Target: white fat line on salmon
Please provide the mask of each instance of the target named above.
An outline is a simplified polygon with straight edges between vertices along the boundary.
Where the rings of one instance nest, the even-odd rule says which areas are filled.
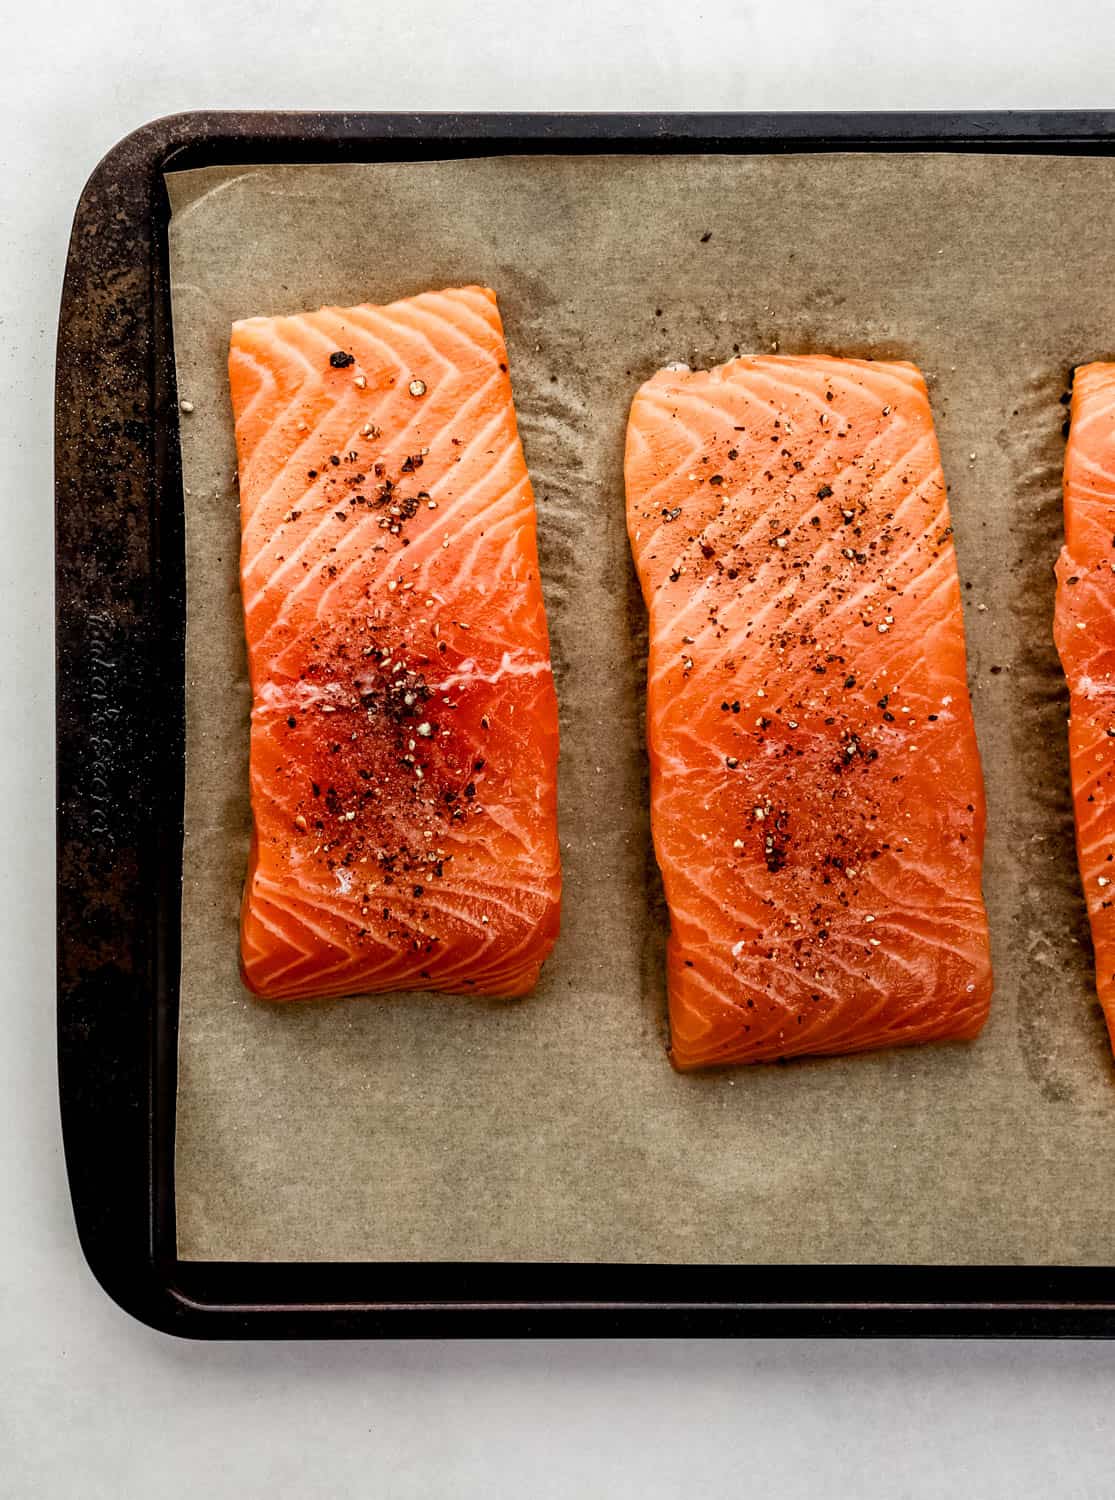
[[[533,570],[534,564],[523,559],[519,541],[525,514],[530,514],[529,481],[525,475],[517,485],[493,502],[493,506],[509,499],[516,509],[506,509],[503,518],[494,525],[489,521],[486,528],[481,518],[469,523],[459,532],[447,536],[446,547],[451,543],[454,547],[453,565],[458,577],[468,578],[490,566],[494,577],[503,582],[520,584],[519,567],[523,563]],[[429,558],[418,576],[423,581],[433,569]],[[489,557],[492,547],[502,540],[502,548],[497,560]],[[464,540],[469,543],[468,550],[462,554],[461,544]],[[487,588],[478,582],[477,591],[485,594]]]
[[[436,530],[444,533],[446,547],[476,533],[473,554],[479,550],[482,538],[489,540],[493,532],[491,517],[493,511],[509,500],[513,503],[517,491],[526,491],[529,481],[525,473],[504,490],[486,502],[483,510],[473,509],[473,513],[454,531],[453,524],[457,511],[467,507],[467,500],[461,495],[439,514]],[[354,525],[332,554],[337,575],[320,594],[315,605],[315,620],[327,618],[337,594],[351,583],[350,575],[353,568],[369,562],[376,548],[365,548],[357,553],[372,518],[367,514]],[[401,565],[398,554],[384,549],[374,578],[367,580],[367,586],[375,592]],[[285,599],[280,614],[280,621],[286,620],[302,592],[314,588],[316,570],[310,570]],[[440,553],[433,552],[420,564],[413,562],[415,586],[428,592],[430,571]],[[488,474],[495,473],[502,463],[502,457]],[[503,457],[511,455],[515,449],[509,446]],[[322,524],[327,530],[331,511]],[[461,572],[461,560],[457,557],[457,569]],[[471,494],[481,481],[466,493]]]
[[[706,390],[689,391],[683,386],[667,385],[668,399],[663,406],[660,393],[651,382],[640,393],[653,406],[657,394],[659,410],[668,410],[673,417],[684,405],[704,414],[710,408],[727,423],[733,423],[738,415],[738,402],[741,391],[748,403],[760,409],[759,424],[773,419],[782,423],[787,436],[794,436],[787,413],[788,405],[762,393],[764,383],[777,389],[791,389],[794,404],[802,397],[811,403],[814,415],[820,418],[823,425],[836,414],[839,420],[829,438],[829,445],[847,434],[847,418],[816,394],[773,375],[769,369],[754,366],[743,356],[738,360],[708,372],[714,388],[719,387],[728,397],[727,403],[722,403]],[[841,383],[840,377],[830,370],[820,384],[833,387]],[[707,445],[698,440],[691,451],[701,453]],[[862,397],[862,390],[852,382],[847,388]],[[692,428],[683,421],[682,426],[691,437],[695,436]],[[680,463],[674,471],[675,475],[686,465]],[[747,426],[755,425],[753,416]]]
[[[403,373],[403,365],[397,365],[394,382],[374,405],[350,393],[346,399],[329,404],[321,413],[314,427],[304,432],[298,448],[279,464],[270,482],[253,500],[252,515],[262,514],[268,503],[287,478],[291,469],[309,461],[309,467],[318,467],[313,460],[316,452],[332,447],[325,435],[348,413],[347,434],[337,451],[350,451],[357,446],[359,426],[371,419],[378,424],[395,401],[395,385]],[[285,433],[288,421],[295,409],[303,411],[315,392],[308,387],[311,380],[318,391],[327,390],[320,371],[310,362],[303,349],[286,337],[278,326],[270,330],[274,343],[302,363],[310,379],[302,382],[279,414],[270,420],[267,432],[253,448],[252,457],[267,440],[279,441]],[[335,344],[319,330],[308,325],[302,330],[315,335],[323,358]],[[260,550],[243,571],[250,572],[274,537],[270,532],[264,537]],[[258,397],[253,397],[240,419],[241,425],[256,403]],[[270,366],[263,365],[273,377]],[[329,477],[323,469],[320,477]]]
[[[1081,474],[1093,480],[1109,480],[1115,476],[1093,453],[1085,453],[1073,452],[1073,461],[1077,468],[1076,483],[1079,483]],[[1077,439],[1085,437],[1088,428],[1094,428],[1096,422],[1105,422],[1110,419],[1110,412],[1098,404],[1088,408],[1081,416],[1073,417],[1071,432]]]
[[[943,529],[948,515],[947,503],[943,500],[930,525],[915,534],[897,558],[889,559],[886,576],[875,577],[826,612],[825,630],[833,633],[859,609],[867,607],[888,577],[893,579],[908,561],[915,558],[926,542]],[[942,552],[924,568],[913,572],[911,579],[923,592],[918,607],[923,609],[938,589],[950,589],[956,576],[948,564],[948,554]],[[787,590],[772,591],[767,600],[747,621],[754,637],[762,625],[784,605]],[[803,597],[798,619],[804,619],[804,611],[817,607],[832,585],[826,584],[821,588],[813,589]],[[897,524],[905,509],[914,503],[935,475],[931,474],[905,496],[891,524]],[[673,617],[671,624],[676,629],[696,612],[690,603]],[[823,561],[835,551],[835,543],[830,542],[816,553],[811,561],[813,565]],[[670,668],[667,662],[651,679],[656,682]],[[924,584],[934,573],[938,574],[931,589],[924,591]],[[906,619],[907,630],[913,622]]]
[[[352,328],[360,331],[369,342],[381,349],[390,361],[396,362],[396,378],[393,388],[395,394],[406,388],[415,366],[424,361],[440,365],[442,382],[461,380],[461,372],[455,363],[434,347],[425,333],[390,315],[390,305],[384,307],[361,304],[342,310],[323,308],[316,316],[324,326],[330,327],[339,342],[343,342]],[[420,408],[411,414],[410,422],[417,425],[422,420]],[[430,385],[439,378],[431,374]]]
[[[464,444],[457,447],[452,454],[453,461],[441,483],[451,479],[459,479],[459,475],[466,470],[474,452],[486,452],[485,445],[490,446],[498,429],[506,420],[505,410],[497,409],[487,420]],[[455,407],[451,419],[446,419],[443,434],[430,434],[436,438],[447,433],[451,437],[456,431],[465,430],[472,424],[473,408],[479,408],[482,417],[488,396],[498,380],[498,376],[492,376]],[[480,468],[487,474],[489,466],[481,464]]]
[[[437,524],[448,540],[458,541],[475,531],[483,536],[483,526],[491,527],[491,511],[529,485],[527,475],[522,475],[486,503],[482,513],[476,511],[453,531],[458,511],[467,511],[471,495],[518,451],[518,440],[505,446],[501,457],[441,511]],[[329,611],[334,595],[347,581],[351,568],[366,561],[371,554],[367,548],[354,555],[372,518],[369,514],[358,519],[333,553],[336,576],[318,597],[315,618],[321,619]],[[248,601],[246,612],[250,613],[263,597],[264,589],[282,579],[308,553],[314,552],[315,545],[332,526],[334,505],[327,504],[315,529],[301,541],[285,562]],[[311,568],[285,597],[278,618],[285,622],[299,596],[317,583],[317,570]],[[416,580],[426,587],[426,576],[434,558],[426,558]],[[432,485],[432,496],[442,492],[452,474],[447,474]],[[382,571],[377,587],[391,574],[396,562],[389,561]],[[398,438],[393,438],[392,447],[398,446]],[[258,557],[267,549],[265,544]],[[488,426],[499,426],[497,421]]]
[[[496,349],[490,347],[465,331],[459,320],[446,317],[414,298],[407,307],[407,316],[418,322],[426,322],[449,334],[462,343],[473,357],[478,354],[482,360],[489,360],[494,369],[498,369],[500,356]],[[465,312],[482,326],[489,336],[493,337],[495,332],[491,325],[480,318],[463,304],[457,301],[454,308]],[[447,358],[423,332],[421,335],[440,358]],[[459,374],[459,367],[454,365],[455,371]]]
[[[422,293],[404,301],[413,314],[421,313],[442,323],[464,338],[461,314],[477,325],[480,334],[468,334],[468,342],[494,360],[506,358],[501,323],[496,305],[485,293],[486,289],[471,285]],[[432,310],[451,308],[455,316],[450,318]]]
[[[843,413],[839,401],[831,403],[823,400],[820,389],[831,390],[848,398],[858,420],[858,407],[873,400],[876,394],[874,382],[892,382],[896,392],[895,400],[922,392],[922,379],[888,361],[870,361],[857,380],[851,369],[859,365],[859,361],[821,358],[815,363],[792,356],[753,362],[745,355],[726,364],[724,383],[735,386],[745,385],[755,400],[768,403],[771,413],[784,419],[786,412],[804,397],[810,401],[816,412]],[[764,386],[788,393],[789,401],[778,401],[775,396],[760,394]],[[816,375],[818,394],[806,387],[805,382],[812,373]],[[872,385],[865,384],[865,377],[870,377]]]
[[[398,363],[393,384],[375,406],[352,397],[326,411],[310,437],[317,440],[322,430],[336,421],[338,413],[355,404],[358,409],[350,421],[345,451],[358,450],[360,426],[369,414],[382,432],[392,431],[389,440],[381,446],[379,456],[388,463],[393,462],[391,455],[413,447],[412,434],[420,429],[420,419],[416,413],[407,410],[407,420],[397,428],[389,418],[392,408],[399,405],[404,411],[397,388],[405,373],[404,366]],[[336,506],[324,499],[318,524],[287,557],[284,563],[264,580],[264,587],[272,586],[285,575],[295,573],[295,567],[329,529]],[[285,478],[293,464],[293,457],[280,467],[270,485],[253,503],[253,515],[263,513],[266,503]],[[243,576],[251,577],[275,539],[273,530],[267,530],[255,554],[242,570]],[[493,382],[489,381],[460,406],[455,416],[458,423],[468,415],[470,407],[481,400]],[[498,413],[474,441],[490,440],[490,433],[503,418]],[[259,603],[263,587],[247,601],[248,613]],[[353,320],[373,343],[381,343],[362,322]],[[450,475],[446,475],[432,486],[431,494],[438,493]],[[300,593],[307,580],[299,578],[291,598]],[[332,348],[332,342],[319,333],[323,348]],[[301,444],[304,452],[309,446],[308,439]],[[296,352],[305,362],[305,356],[296,348]],[[322,469],[323,480],[330,476]],[[302,391],[294,400],[303,399]]]
[[[477,670],[475,661],[470,658],[461,662],[460,669],[437,685],[438,692],[479,683],[495,685],[506,677],[533,677],[541,675],[552,675],[552,666],[550,660],[536,658],[524,661],[505,651],[502,655],[500,663],[493,673],[485,673]]]
[[[287,687],[268,681],[260,684],[255,696],[255,707],[283,712],[290,710],[305,711],[316,706],[332,711],[359,706],[358,701],[351,693],[346,693],[338,684],[317,684],[302,682],[294,683]]]
[[[405,389],[412,400],[430,393],[435,395],[439,386],[457,384],[463,379],[462,368],[433,342],[426,331],[413,325],[407,317],[391,316],[392,306],[375,308],[376,316],[398,335],[409,356],[409,366]],[[440,368],[440,376],[430,369],[431,364]],[[420,410],[414,419],[422,421]]]
[[[529,479],[524,470],[511,484],[490,497],[481,509],[474,506],[461,524],[454,524],[456,501],[431,530],[442,532],[441,550],[453,547],[452,565],[458,577],[469,578],[474,570],[482,574],[490,569],[494,577],[502,581],[507,558],[521,552],[519,543],[525,515],[531,512]],[[420,582],[438,567],[439,554],[433,551],[424,557],[419,575]],[[484,567],[477,569],[477,559],[490,553],[498,543],[502,548],[499,567],[487,560]],[[478,592],[486,592],[486,586],[477,583]]]
[[[1082,676],[1074,685],[1075,691],[1084,697],[1093,699],[1109,697],[1115,694],[1115,683],[1097,680],[1087,676]]]
[[[691,595],[673,620],[677,626],[701,615],[706,608],[709,596],[717,587],[721,577],[713,571]],[[741,551],[762,542],[768,534],[772,508],[768,506],[756,516],[746,531],[732,539],[732,549]],[[866,446],[860,460],[850,460],[829,474],[826,480],[838,492],[843,476],[855,470],[858,462],[870,457],[877,447],[883,447],[884,435],[880,434]],[[873,477],[871,488],[873,498],[877,497],[886,481],[909,461],[919,444],[915,443],[881,474]],[[797,513],[789,519],[792,532],[805,527],[818,502],[815,495],[797,497]],[[828,532],[822,545],[811,557],[811,565],[814,569],[834,555],[840,544],[836,532]],[[732,502],[738,505],[750,498],[749,488],[762,468],[760,464],[743,477],[742,484],[733,484]],[[824,460],[833,444],[831,439],[816,457],[809,480],[826,477]],[[646,546],[658,545],[661,528],[657,528]],[[731,536],[732,518],[730,514],[723,526],[725,536]],[[900,503],[900,509],[910,497],[908,493]],[[658,586],[658,592],[666,587],[665,581]],[[759,567],[765,569],[769,563],[765,560]],[[690,555],[688,546],[682,556]]]
[[[456,524],[458,515],[468,516],[468,523],[485,518],[493,501],[485,499],[483,511],[469,505],[477,491],[491,488],[501,477],[502,471],[522,457],[520,445],[515,434],[499,430],[506,427],[509,413],[501,409],[457,455],[460,461],[435,483],[430,488],[431,497],[438,498],[442,506],[438,524],[444,527]],[[447,504],[449,482],[460,486],[462,473],[468,473],[467,456],[486,443],[485,463],[478,465],[475,477],[453,494],[451,502]],[[522,481],[521,475],[500,490],[499,498],[513,492]],[[454,426],[461,426],[469,413],[464,408],[454,416]],[[503,444],[497,453],[493,446],[498,435]]]
[[[289,993],[322,994],[321,986],[337,975],[344,975],[349,969],[356,954],[350,945],[313,918],[324,916],[342,924],[347,931],[357,925],[346,911],[330,905],[325,891],[308,892],[301,904],[308,907],[312,917],[298,910],[273,882],[268,882],[260,887],[269,892],[269,899],[275,908],[300,926],[303,932],[312,934],[314,941],[310,946],[300,949],[301,957],[273,971],[273,978],[278,978],[299,966],[304,959],[315,959],[315,972],[308,986],[303,983]],[[380,945],[384,950],[380,963],[371,967],[365,965],[362,972],[366,974],[389,967],[394,977],[397,963],[404,957],[404,951],[393,945]],[[337,956],[323,967],[319,966],[323,947]],[[293,940],[289,929],[274,930],[275,935],[290,944]]]
[[[706,538],[723,557],[723,543],[727,540],[730,550],[744,551],[749,547],[766,543],[770,538],[770,526],[776,507],[769,506],[757,514],[750,527],[740,535],[732,536],[734,516],[730,510],[724,519],[714,518],[693,541],[697,548]],[[881,434],[864,448],[863,456],[831,469],[828,462],[833,444],[832,439],[816,453],[800,477],[803,489],[822,479],[839,502],[842,480],[849,474],[859,475],[859,465],[884,443],[885,434]],[[920,438],[884,470],[871,478],[871,497],[881,508],[885,503],[885,493],[892,478],[912,462],[920,443]],[[726,497],[727,506],[744,507],[752,497],[751,487],[770,459],[764,455],[748,473],[735,481],[732,493]],[[811,555],[810,564],[813,571],[835,556],[845,529],[830,527],[823,534],[823,545]],[[790,521],[790,532],[801,531],[817,511],[818,497],[815,492],[806,496],[804,509],[799,499],[794,503],[800,508]],[[687,562],[693,555],[693,547],[687,546],[681,556]],[[774,538],[777,547],[785,548],[786,538],[780,535]],[[908,492],[899,503],[899,510],[906,505],[912,492]],[[896,510],[890,524],[896,524],[900,513]],[[788,518],[782,514],[775,519],[775,525]]]

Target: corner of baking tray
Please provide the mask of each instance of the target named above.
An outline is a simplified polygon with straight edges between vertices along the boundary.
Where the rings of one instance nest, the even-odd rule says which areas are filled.
[[[158,167],[178,143],[191,140],[210,117],[202,113],[184,112],[158,118],[138,126],[114,143],[100,158],[87,177],[78,200],[78,212],[85,208],[109,185],[137,173],[147,174]]]
[[[189,1305],[178,1298],[154,1261],[149,1260],[139,1263],[118,1258],[112,1247],[103,1245],[96,1233],[90,1234],[87,1221],[75,1214],[77,1237],[83,1260],[94,1281],[119,1310],[145,1327],[156,1332],[180,1338],[199,1338],[207,1335]]]

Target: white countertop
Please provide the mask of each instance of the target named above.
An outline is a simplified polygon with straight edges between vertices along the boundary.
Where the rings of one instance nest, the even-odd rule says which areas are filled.
[[[0,921],[6,960],[0,1005],[0,1500],[194,1497],[515,1496],[702,1497],[742,1491],[764,1496],[1091,1496],[1110,1495],[1115,1354],[1107,1344],[844,1342],[197,1345],[171,1340],[132,1323],[95,1286],[76,1245],[64,1176],[55,1097],[53,927],[51,384],[55,325],[70,218],[84,178],[112,142],[146,119],[185,108],[810,109],[1114,106],[1115,9],[1086,0],[945,3],[918,8],[875,0],[711,0],[607,4],[554,0],[536,8],[515,0],[308,3],[226,0],[218,6],[126,0],[91,6],[47,0],[8,12],[0,85],[0,497],[7,541],[0,553],[0,620],[6,733],[1,738]]]

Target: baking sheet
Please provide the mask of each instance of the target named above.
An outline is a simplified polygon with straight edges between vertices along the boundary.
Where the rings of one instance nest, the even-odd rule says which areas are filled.
[[[221,168],[170,174],[172,302],[180,395],[195,407],[181,422],[187,532],[187,754],[176,1186],[178,1247],[183,1259],[1110,1264],[1115,1226],[1115,1079],[1091,982],[1091,956],[1073,856],[1063,689],[1051,642],[1052,567],[1060,542],[1061,397],[1074,363],[1113,355],[1115,312],[1109,233],[1115,220],[1115,162],[1096,158],[912,154],[740,157],[522,157],[416,164]],[[670,359],[701,365],[770,348],[915,359],[928,375],[953,510],[968,629],[970,677],[988,788],[989,832],[985,878],[997,982],[989,1027],[977,1042],[681,1077],[665,1061],[664,910],[650,846],[642,726],[645,623],[623,532],[622,451],[627,405],[638,383]],[[475,280],[499,291],[523,438],[537,493],[542,563],[562,717],[561,832],[566,888],[562,937],[533,998],[507,1004],[422,995],[272,1007],[249,998],[237,979],[237,910],[247,851],[247,682],[237,581],[238,521],[225,359],[234,318],[399,296]]]

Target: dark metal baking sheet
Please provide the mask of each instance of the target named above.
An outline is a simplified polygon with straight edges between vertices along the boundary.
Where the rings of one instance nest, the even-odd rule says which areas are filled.
[[[933,116],[565,116],[187,115],[156,122],[128,138],[99,166],[78,204],[60,322],[56,423],[58,572],[59,1022],[62,1112],[71,1187],[82,1244],[95,1274],[119,1303],[152,1325],[197,1336],[563,1333],[820,1333],[1107,1334],[1115,1325],[1115,1272],[1095,1268],[765,1267],[181,1263],[175,1258],[173,1152],[183,775],[184,580],[183,523],[166,254],[166,169],[260,161],[398,161],[509,153],[869,151],[912,150],[1110,155],[1115,137],[1115,113]]]

